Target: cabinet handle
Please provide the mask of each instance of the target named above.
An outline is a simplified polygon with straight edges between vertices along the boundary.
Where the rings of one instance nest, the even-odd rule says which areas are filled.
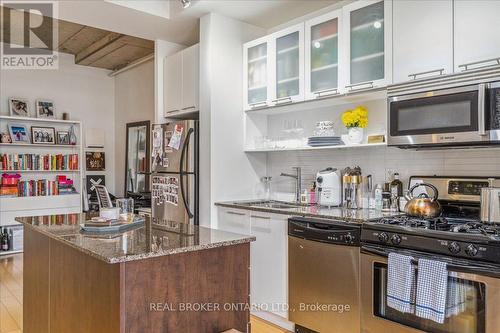
[[[180,110],[176,109],[178,110],[174,110],[166,111],[167,112],[164,112],[168,114],[177,112]]]
[[[273,102],[277,105],[279,105],[288,104],[293,102],[291,97],[289,96],[287,97],[281,98],[273,100],[271,101]]]
[[[249,104],[250,108],[252,109],[263,108],[268,106],[266,101],[262,102],[260,102]]]
[[[476,69],[495,66],[500,65],[500,57],[495,58],[474,62],[466,63],[467,64],[458,65],[459,68],[464,68],[462,69],[463,73],[465,71],[472,70],[467,67],[477,65],[491,62],[496,62],[496,64],[493,64],[481,66],[473,68],[471,69]]]
[[[362,90],[374,88],[374,86],[373,81],[366,81],[368,82],[363,82],[349,85],[345,85],[347,89],[348,87],[350,92]],[[363,87],[367,85],[369,85],[369,87]]]
[[[441,69],[438,69],[422,72],[410,74],[409,73],[408,77],[413,78],[414,81],[417,77],[417,76],[439,72],[439,76],[443,75],[445,70],[444,68],[439,68]]]
[[[270,220],[272,218],[267,216],[252,215],[249,217],[253,218],[258,219]]]
[[[315,96],[316,94],[315,98],[326,97],[326,96],[337,95],[339,94],[338,88],[331,88],[333,89],[328,89],[314,92]]]
[[[196,109],[196,107],[194,106],[191,106],[187,107],[181,109],[183,110]]]
[[[244,213],[235,212],[231,211],[227,211],[227,214],[234,215],[243,216],[246,214]]]
[[[485,122],[486,117],[485,110],[485,101],[486,85],[484,84],[480,84],[479,86],[478,99],[478,131],[480,136],[484,136],[486,135]]]

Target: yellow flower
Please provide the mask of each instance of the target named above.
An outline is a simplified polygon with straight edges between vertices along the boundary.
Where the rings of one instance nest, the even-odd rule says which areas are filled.
[[[367,126],[368,122],[368,112],[365,106],[358,106],[352,110],[348,110],[344,112],[341,116],[341,119],[343,123],[346,127],[361,127],[363,128]]]

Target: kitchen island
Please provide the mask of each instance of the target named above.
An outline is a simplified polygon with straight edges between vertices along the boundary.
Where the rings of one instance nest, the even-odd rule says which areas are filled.
[[[24,226],[24,291],[23,308],[25,333],[93,333],[156,332],[217,333],[233,328],[243,332],[247,330],[249,319],[249,287],[250,243],[256,238],[185,224],[151,220],[147,218],[144,225],[121,233],[113,234],[88,234],[81,231],[80,226],[88,217],[83,214],[17,218]]]

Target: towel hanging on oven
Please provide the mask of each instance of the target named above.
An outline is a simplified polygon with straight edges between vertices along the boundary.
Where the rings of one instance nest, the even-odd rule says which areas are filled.
[[[446,311],[446,305],[448,286],[448,275],[447,264],[439,261],[424,259],[418,259],[418,266],[417,290],[416,297],[416,310],[415,314],[419,317],[431,320],[441,324],[444,323]]]
[[[389,253],[388,258],[388,271],[387,294],[387,305],[392,308],[404,313],[413,313],[415,312],[416,268],[413,262],[414,261],[413,257],[395,253]]]

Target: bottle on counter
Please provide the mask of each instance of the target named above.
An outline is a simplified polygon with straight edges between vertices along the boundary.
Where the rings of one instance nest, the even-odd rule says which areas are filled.
[[[307,204],[308,202],[308,194],[309,194],[307,189],[304,189],[300,197],[300,200],[302,204]]]
[[[311,204],[315,204],[317,203],[316,196],[316,183],[314,180],[312,183],[312,186],[309,192],[309,203]]]
[[[374,191],[374,208],[377,210],[381,210],[382,208],[382,197],[383,189],[382,184],[377,184]]]
[[[1,234],[0,247],[2,251],[8,251],[9,249],[9,235],[6,228],[3,228]]]
[[[391,205],[396,209],[396,212],[399,208],[399,198],[403,196],[403,184],[400,179],[399,173],[394,173],[394,178],[390,184],[391,200],[395,202]]]

